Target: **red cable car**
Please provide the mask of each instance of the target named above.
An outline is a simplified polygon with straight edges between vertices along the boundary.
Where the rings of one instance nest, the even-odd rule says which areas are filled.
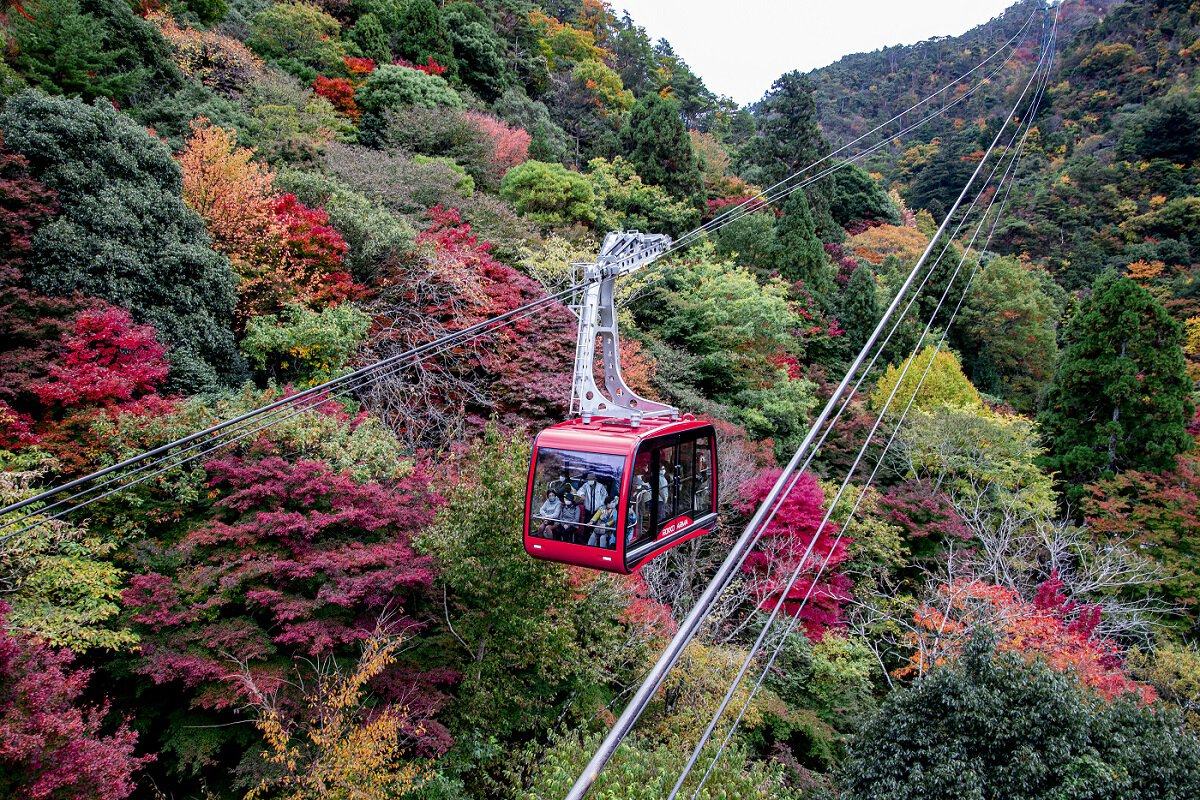
[[[620,373],[618,335],[613,291],[615,279],[651,260],[669,247],[670,238],[630,232],[607,235],[597,263],[585,267],[586,288],[576,309],[580,320],[571,405],[573,418],[542,431],[536,438],[528,477],[523,534],[525,549],[532,557],[628,574],[650,559],[713,528],[717,515],[717,470],[714,426],[669,406],[640,397],[626,385]],[[595,356],[598,341],[603,355],[600,373],[603,390],[596,380]]]

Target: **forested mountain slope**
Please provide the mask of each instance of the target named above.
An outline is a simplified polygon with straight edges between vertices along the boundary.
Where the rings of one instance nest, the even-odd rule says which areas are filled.
[[[1069,2],[1061,10],[1057,57],[997,236],[983,253],[963,236],[931,242],[942,212],[980,160],[1034,66],[1054,10],[1030,0],[963,36],[848,57],[813,74],[788,73],[748,109],[713,94],[675,51],[602,0],[13,0],[0,22],[0,504],[7,505],[282,398],[308,398],[232,435],[174,448],[151,468],[107,473],[82,492],[0,514],[0,796],[39,798],[412,798],[561,798],[748,521],[926,247],[941,253],[928,280],[811,466],[796,482],[719,605],[595,787],[602,798],[664,798],[772,608],[791,623],[760,691],[734,694],[745,715],[703,788],[693,772],[683,791],[704,798],[1192,798],[1200,796],[1200,524],[1194,381],[1200,374],[1200,312],[1195,303],[1200,103],[1193,78],[1200,14],[1184,4]],[[622,364],[632,388],[714,420],[720,471],[718,528],[623,576],[530,559],[520,544],[533,434],[567,414],[577,320],[559,299],[473,340],[310,396],[299,393],[561,292],[611,229],[684,235],[705,222],[713,229],[621,286]],[[1028,23],[1003,68],[954,112],[770,206],[742,203],[969,69]],[[569,481],[534,488],[550,507],[575,501]],[[962,301],[952,329],[936,296],[955,287]],[[879,466],[838,486],[861,451]]]

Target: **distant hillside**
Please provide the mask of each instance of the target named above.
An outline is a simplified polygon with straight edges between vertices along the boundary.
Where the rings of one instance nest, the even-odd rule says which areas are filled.
[[[1066,288],[1080,288],[1106,267],[1147,273],[1180,318],[1196,314],[1194,250],[1185,228],[1195,223],[1189,213],[1198,206],[1196,160],[1200,153],[1200,101],[1195,97],[1200,11],[1184,2],[1115,3],[1110,0],[1083,0],[1064,3],[1055,72],[1024,167],[1024,191],[1014,192],[1014,209],[995,246],[1047,266]],[[1016,32],[1041,0],[1028,0],[963,35],[850,56],[811,73],[822,130],[834,146],[848,141],[967,69]],[[910,134],[902,146],[880,152],[869,167],[893,181],[911,207],[941,211],[974,166],[978,151],[994,134],[994,123],[1009,103],[998,92],[984,91],[964,102],[958,112]],[[1033,48],[1023,48],[993,83],[1010,93],[1035,56]]]

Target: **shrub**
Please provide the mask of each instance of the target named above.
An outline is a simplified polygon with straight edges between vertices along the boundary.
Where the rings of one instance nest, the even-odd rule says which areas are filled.
[[[249,320],[241,346],[253,365],[281,383],[296,383],[301,386],[323,383],[340,373],[365,339],[371,324],[371,318],[348,302],[317,312],[296,304],[287,306],[279,317],[272,315],[257,316]]]
[[[294,194],[303,203],[311,207],[322,207],[327,214],[330,224],[340,232],[350,248],[345,260],[356,280],[369,283],[384,266],[395,261],[410,251],[414,247],[416,232],[405,220],[394,215],[381,205],[337,179],[323,174],[297,171],[287,171],[277,175],[274,183],[279,189]]]
[[[515,206],[518,213],[529,217],[544,225],[561,225],[579,222],[590,224],[595,221],[595,193],[591,183],[587,178],[560,165],[537,161],[528,161],[506,173],[500,187],[501,195]]]
[[[139,323],[151,323],[170,350],[172,388],[195,391],[212,388],[238,380],[245,369],[233,341],[232,328],[235,278],[227,260],[209,248],[209,238],[199,217],[181,200],[181,174],[167,147],[106,102],[88,106],[79,101],[49,98],[33,91],[11,98],[0,117],[7,145],[28,158],[32,175],[57,192],[62,213],[38,231],[25,275],[35,289],[52,295],[80,291],[128,308]],[[97,206],[107,207],[111,213],[95,214]]]
[[[315,94],[311,89],[290,75],[277,72],[269,72],[249,85],[243,103],[249,110],[249,121],[241,133],[261,158],[270,163],[287,162],[299,163],[316,161],[327,143],[336,139],[349,137],[353,126],[333,108],[328,100]]]
[[[389,109],[395,109],[405,106],[463,108],[463,100],[443,78],[412,68],[394,65],[382,65],[371,73],[358,91],[356,99],[365,116],[364,125],[368,127],[381,125],[384,112]]]
[[[313,83],[313,89],[316,94],[328,100],[334,108],[352,119],[357,119],[360,113],[355,102],[355,90],[349,79],[343,78],[331,78],[324,76],[318,76]]]
[[[174,61],[184,74],[199,81],[206,87],[227,97],[239,97],[246,85],[261,74],[264,68],[262,61],[241,42],[215,31],[180,27],[168,13],[156,12],[147,19],[156,25],[171,49]]]
[[[596,227],[603,230],[632,229],[678,235],[699,223],[699,214],[690,203],[673,199],[662,187],[644,183],[630,162],[619,156],[612,161],[599,158],[590,160],[588,176],[592,182],[596,197]]]
[[[71,669],[72,655],[68,650],[53,650],[42,641],[8,630],[9,606],[0,602],[0,793],[6,796],[71,800],[123,800],[135,789],[134,774],[153,758],[134,756],[138,736],[123,722],[110,734],[101,733],[107,705],[89,706],[80,702],[91,675],[90,670]]]
[[[254,17],[249,45],[255,52],[307,83],[311,83],[318,73],[327,73],[341,69],[344,49],[338,38],[340,23],[317,7],[303,2],[284,2],[270,5]]]
[[[524,129],[514,128],[494,117],[476,112],[467,112],[467,118],[491,144],[491,164],[499,180],[507,170],[528,160],[531,137]]]
[[[33,386],[33,391],[44,404],[69,407],[84,404],[114,405],[129,401],[140,395],[153,393],[170,371],[163,348],[158,342],[153,327],[135,325],[126,310],[111,306],[102,306],[80,312],[74,319],[71,333],[62,341],[64,352],[60,362],[50,365],[47,379]]]
[[[443,108],[436,109],[412,106],[385,111],[377,132],[363,137],[367,142],[386,147],[398,147],[411,153],[434,157],[446,157],[459,165],[479,184],[494,187],[499,183],[499,178],[492,166],[492,147],[486,136],[461,112]]]

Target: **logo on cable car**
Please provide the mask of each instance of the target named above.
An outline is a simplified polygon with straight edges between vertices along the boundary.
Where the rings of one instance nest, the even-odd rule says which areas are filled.
[[[682,516],[668,523],[661,528],[658,538],[663,538],[671,535],[691,525],[693,521],[690,517]]]

